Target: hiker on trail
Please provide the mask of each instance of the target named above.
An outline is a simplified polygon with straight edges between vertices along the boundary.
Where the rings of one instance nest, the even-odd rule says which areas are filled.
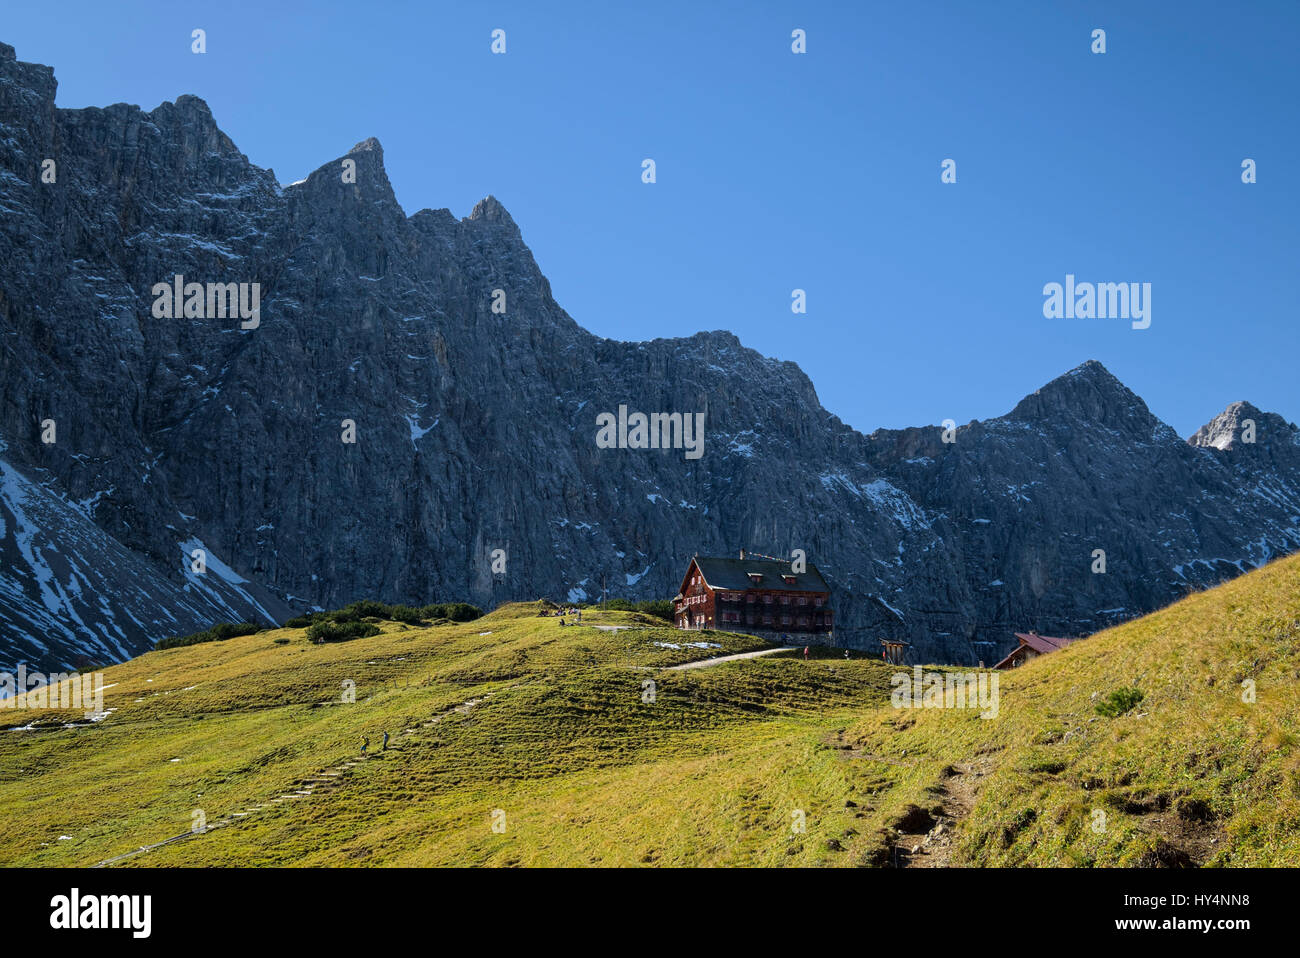
[[[383,740],[382,744],[381,751],[386,751],[389,740],[389,733],[385,730],[383,733]]]
[[[847,661],[850,657],[850,654],[848,649],[846,648],[844,653],[844,657]]]
[[[809,657],[809,647],[805,645],[804,652],[804,656],[806,662]]]
[[[370,741],[368,736],[363,736],[363,742],[361,748],[361,754],[365,755]]]
[[[580,623],[581,621],[581,615],[582,613],[580,608],[576,608],[575,611],[577,622]]]

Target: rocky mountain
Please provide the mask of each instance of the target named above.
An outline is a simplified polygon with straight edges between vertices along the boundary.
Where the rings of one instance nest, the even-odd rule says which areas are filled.
[[[159,635],[186,634],[203,622],[237,619],[282,620],[290,611],[280,598],[255,583],[248,582],[218,560],[206,562],[205,574],[194,573],[188,553],[202,542],[177,543],[174,560],[163,565],[185,569],[183,576],[168,577],[153,561],[126,548],[92,521],[95,501],[71,502],[42,471],[29,472],[0,458],[0,648],[0,671],[11,671],[21,662],[31,671],[57,671],[130,658]],[[7,455],[6,443],[0,440],[0,456]]]
[[[911,640],[915,661],[973,662],[1001,657],[1013,629],[1082,635],[1300,547],[1300,446],[1295,425],[1237,403],[1185,442],[1096,362],[1058,377],[1002,418],[964,425],[946,438],[940,426],[860,435],[821,407],[811,382],[795,365],[757,355],[728,331],[626,344],[590,335],[559,307],[510,214],[491,196],[460,220],[445,209],[403,213],[372,138],[287,188],[237,150],[200,99],[187,95],[147,113],[136,106],[59,110],[53,73],[0,44],[0,381],[0,464],[0,669],[20,660],[49,667],[129,657],[157,638],[231,618],[281,619],[291,609],[338,606],[360,596],[410,602],[460,598],[486,606],[517,597],[672,596],[690,555],[804,549],[833,585],[841,641],[871,649],[884,635]],[[635,447],[638,412],[704,416],[702,449]],[[626,441],[601,442],[602,413],[615,417],[626,406]]]
[[[1186,442],[1150,412],[1144,403],[1098,363],[1091,360],[1044,386],[1004,417],[960,427],[947,445],[936,427],[872,433],[870,461],[926,513],[964,577],[951,595],[901,611],[926,616],[935,630],[970,640],[975,657],[986,660],[1010,647],[1001,633],[1016,623],[1030,623],[1042,634],[1081,635],[1146,612],[1300,547],[1300,429],[1279,417],[1237,402]],[[1241,423],[1254,420],[1253,442],[1241,443]],[[946,644],[954,659],[963,650]]]

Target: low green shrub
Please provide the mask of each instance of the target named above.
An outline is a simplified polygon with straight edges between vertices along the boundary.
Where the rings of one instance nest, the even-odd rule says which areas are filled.
[[[262,626],[251,623],[222,623],[216,623],[205,630],[184,636],[161,639],[155,643],[155,650],[163,650],[216,641],[222,641],[235,637],[253,634],[262,630]]]
[[[1108,717],[1117,717],[1131,711],[1144,697],[1144,693],[1136,688],[1121,688],[1111,692],[1103,701],[1095,706],[1095,710],[1098,714]]]
[[[367,622],[353,621],[339,622],[324,621],[313,624],[307,631],[307,636],[310,641],[319,643],[348,641],[381,634],[381,630],[376,625]]]
[[[344,624],[349,623],[362,623],[368,620],[394,621],[416,626],[474,621],[485,613],[477,607],[464,602],[430,604],[418,608],[403,604],[390,605],[372,600],[357,600],[337,610],[325,612],[313,612],[288,619],[284,624],[288,628],[311,628],[322,623]]]

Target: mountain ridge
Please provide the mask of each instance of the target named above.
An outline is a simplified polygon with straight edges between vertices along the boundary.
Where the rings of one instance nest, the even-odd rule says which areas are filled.
[[[1185,441],[1094,360],[1053,379],[1002,417],[965,424],[947,444],[940,426],[858,433],[820,405],[813,382],[795,363],[763,356],[727,330],[625,343],[588,333],[560,307],[511,215],[490,195],[460,220],[445,209],[405,214],[385,174],[380,141],[370,137],[289,187],[240,153],[196,96],[156,107],[55,108],[53,72],[0,56],[1,251],[9,267],[1,285],[4,457],[25,479],[87,506],[93,524],[143,564],[122,573],[147,594],[194,586],[182,545],[198,541],[238,579],[221,592],[229,614],[256,617],[267,589],[286,607],[339,606],[359,597],[412,602],[459,598],[483,606],[543,595],[581,602],[609,589],[636,599],[672,595],[690,554],[803,550],[831,580],[841,642],[870,650],[881,636],[907,638],[917,660],[960,662],[999,659],[1014,630],[1090,632],[1300,547],[1300,447],[1276,440],[1283,419],[1262,417],[1259,443],[1223,450]],[[57,663],[147,649],[153,628],[115,609],[112,594],[67,601],[87,625],[84,637],[47,640],[27,627],[0,651]],[[695,464],[677,452],[597,449],[596,414],[619,408],[705,415],[705,456]],[[229,319],[151,317],[152,288],[179,275],[188,281],[260,284],[261,325],[250,330]],[[0,569],[11,608],[43,601],[40,583],[69,574],[27,558]],[[58,158],[58,182],[40,181],[44,158]],[[39,423],[57,420],[59,441],[41,443]],[[1107,573],[1090,572],[1096,548],[1107,552]],[[493,571],[495,551],[508,555],[507,572]],[[356,160],[355,183],[343,176],[343,159]]]

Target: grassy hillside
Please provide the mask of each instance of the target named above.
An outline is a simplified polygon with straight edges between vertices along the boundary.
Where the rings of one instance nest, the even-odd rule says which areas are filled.
[[[792,651],[699,669],[666,671],[686,661],[765,648],[758,639],[723,633],[681,633],[637,613],[584,614],[584,626],[563,628],[528,605],[508,606],[474,622],[421,628],[386,622],[380,636],[321,646],[308,643],[304,630],[278,630],[146,655],[107,671],[109,718],[92,725],[0,732],[0,864],[89,865],[189,832],[197,809],[215,829],[123,860],[121,865],[568,865],[1299,864],[1300,762],[1295,752],[1300,680],[1300,557],[1293,557],[1001,675],[999,717],[985,721],[971,710],[891,708],[890,668],[877,661],[826,657],[807,662]],[[1096,705],[1118,688],[1141,690],[1138,706],[1115,719],[1097,714]],[[28,724],[34,713],[0,711],[0,724]],[[1255,682],[1255,702],[1241,701],[1246,679]],[[376,753],[383,728],[393,736],[388,752]],[[360,740],[369,734],[372,756],[359,761]],[[654,702],[642,701],[646,679],[656,682]],[[355,703],[341,701],[348,681],[355,683]]]
[[[958,833],[953,861],[984,865],[1300,865],[1300,577],[1300,556],[1293,556],[1035,661],[1003,678],[1000,718],[983,722],[968,712],[930,711],[864,715],[846,734],[856,746],[890,755],[908,754],[912,793],[928,789],[935,798],[917,802],[942,805],[948,795],[976,785],[972,806]],[[1098,714],[1096,706],[1120,688],[1137,688],[1145,696],[1131,712],[1113,719]]]

